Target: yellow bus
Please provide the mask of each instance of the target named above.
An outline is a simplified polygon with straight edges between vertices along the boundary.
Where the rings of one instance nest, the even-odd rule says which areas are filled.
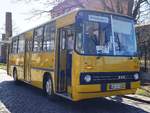
[[[51,98],[55,95],[58,95],[64,97],[73,101],[79,101],[79,100],[118,95],[133,94],[137,91],[135,90],[140,87],[139,62],[137,55],[137,48],[134,24],[134,20],[130,17],[113,13],[79,9],[67,13],[50,21],[28,31],[13,37],[10,50],[9,61],[9,71],[10,75],[14,77],[14,82],[23,81],[36,87],[43,89],[46,94]]]

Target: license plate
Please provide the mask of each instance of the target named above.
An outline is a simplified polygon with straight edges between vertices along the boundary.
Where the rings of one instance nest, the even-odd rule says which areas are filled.
[[[109,90],[114,90],[125,89],[125,83],[111,83],[113,84],[109,84]]]

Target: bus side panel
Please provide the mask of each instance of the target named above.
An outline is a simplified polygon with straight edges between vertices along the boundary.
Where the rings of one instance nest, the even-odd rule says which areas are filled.
[[[12,76],[13,72],[13,63],[12,65],[13,58],[12,54],[9,54],[9,67],[10,65],[9,71],[9,75]]]
[[[24,53],[20,53],[19,55],[18,53],[18,58],[17,58],[19,65],[17,68],[17,72],[18,78],[19,80],[23,80],[24,82]]]
[[[72,83],[72,89],[71,87],[72,94],[72,98],[74,98],[72,99],[77,98],[77,93],[76,95],[77,90],[78,90],[76,86],[77,86],[77,82],[79,81],[80,70],[81,72],[80,68],[81,70],[80,65],[80,61],[81,61],[80,57],[76,54],[74,53],[76,52],[73,52],[72,63],[72,81],[71,79]]]
[[[54,77],[54,72],[52,71],[47,71],[35,69],[31,69],[31,75],[34,75],[32,76],[31,77],[31,83],[32,85],[41,89],[43,89],[43,78],[45,73],[49,73],[51,76],[53,81],[53,85],[54,91],[55,93],[55,86],[54,82],[55,84]]]
[[[43,87],[43,76],[45,72],[46,71],[40,70],[35,68],[34,70],[32,67],[31,72],[31,83],[32,85],[42,89]]]
[[[18,79],[21,79],[23,77],[23,73],[21,73],[22,71],[22,69],[20,65],[23,64],[24,60],[23,59],[23,55],[21,56],[18,54],[10,54],[9,58],[10,66],[10,71],[12,76],[13,74],[13,72],[16,67],[17,75]],[[21,58],[21,59],[20,60],[20,58]]]
[[[34,53],[32,54],[31,65],[31,81],[32,85],[36,86],[40,88],[44,87],[43,86],[43,77],[46,72],[50,73],[54,71],[54,60],[55,62],[54,57],[54,52],[49,53],[43,52],[39,53]]]
[[[10,66],[9,71],[11,76],[13,76],[13,71],[15,66],[13,65],[17,65],[16,61],[16,57],[15,59],[16,55],[10,54],[9,55],[9,64]]]

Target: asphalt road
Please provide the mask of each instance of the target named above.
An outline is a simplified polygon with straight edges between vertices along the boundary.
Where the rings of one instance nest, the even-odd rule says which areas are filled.
[[[0,70],[0,113],[150,113],[150,105],[148,104],[135,101],[123,98],[117,98],[113,99],[109,98],[105,99],[106,98],[95,99],[78,102],[79,103],[74,103],[65,99],[57,97],[56,100],[49,100],[47,97],[43,96],[43,92],[41,90],[31,86],[24,83],[23,83],[19,85],[15,85],[12,78],[6,75],[6,71]],[[113,101],[116,100],[118,101]]]

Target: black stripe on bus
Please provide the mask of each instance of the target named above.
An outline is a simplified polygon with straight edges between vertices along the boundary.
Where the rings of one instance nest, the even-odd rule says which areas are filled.
[[[54,71],[54,69],[45,68],[35,67],[31,67],[31,69],[39,70],[50,71]]]
[[[24,67],[24,65],[12,65],[15,67]]]

